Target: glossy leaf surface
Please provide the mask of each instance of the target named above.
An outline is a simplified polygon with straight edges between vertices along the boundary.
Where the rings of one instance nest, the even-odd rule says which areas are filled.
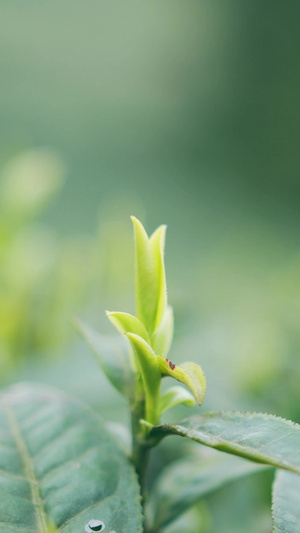
[[[100,520],[105,523],[107,531],[114,530],[118,533],[142,532],[142,524],[139,491],[134,471],[114,439],[108,432],[99,417],[82,404],[64,395],[34,386],[23,386],[10,389],[0,397],[0,488],[1,492],[0,505],[0,530],[7,533],[48,533],[48,523],[54,523],[59,533],[84,533],[85,525],[91,520]]]
[[[293,473],[282,471],[278,471],[275,480],[273,491],[273,522],[274,526],[273,533],[299,533],[300,529],[300,476]]]
[[[178,435],[189,438],[207,446],[257,462],[262,463],[292,471],[300,474],[300,425],[271,415],[252,413],[226,412],[219,412],[215,413],[207,413],[186,418],[176,425],[164,425],[152,428],[151,434],[155,440],[168,435]]]

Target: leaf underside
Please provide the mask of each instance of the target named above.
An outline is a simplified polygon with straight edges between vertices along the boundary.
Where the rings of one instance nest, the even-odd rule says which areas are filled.
[[[135,375],[133,370],[125,341],[122,337],[113,337],[106,335],[102,335],[89,326],[85,325],[81,320],[77,320],[78,330],[86,340],[95,355],[97,360],[106,376],[115,388],[123,395],[129,398],[133,398],[135,389]]]
[[[188,509],[210,493],[220,488],[226,484],[242,477],[263,471],[269,467],[252,463],[248,461],[244,461],[239,458],[223,454],[216,454],[219,456],[212,459],[203,457],[199,458],[192,457],[179,460],[171,464],[163,470],[152,489],[147,508],[146,508],[149,521],[154,531],[158,531],[164,526],[173,521]]]
[[[272,508],[273,512],[273,524],[274,526],[273,533],[300,533],[300,476],[297,475],[290,472],[278,471],[275,480],[273,492],[273,504]]]
[[[142,532],[142,523],[139,492],[135,474],[127,459],[96,414],[82,404],[64,395],[35,386],[21,385],[8,390],[0,398],[0,533],[47,533],[47,523],[54,522],[59,533],[82,533],[87,523],[93,519],[103,521],[109,530],[114,530],[118,533]]]
[[[157,440],[168,435],[179,435],[189,438],[207,446],[257,462],[285,469],[300,474],[300,425],[271,415],[252,413],[226,412],[208,413],[187,418],[176,425],[164,425],[153,428],[150,435]]]

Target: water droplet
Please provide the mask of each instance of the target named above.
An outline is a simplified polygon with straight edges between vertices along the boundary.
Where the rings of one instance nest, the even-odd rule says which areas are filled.
[[[95,532],[100,532],[104,530],[105,529],[105,525],[102,521],[94,519],[93,519],[88,522],[85,527],[85,531],[88,533]]]

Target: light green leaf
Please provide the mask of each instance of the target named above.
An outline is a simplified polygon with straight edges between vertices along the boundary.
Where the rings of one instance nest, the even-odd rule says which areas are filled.
[[[125,340],[121,337],[116,338],[100,334],[79,320],[77,320],[78,330],[86,340],[94,353],[104,373],[115,388],[123,395],[133,400],[136,384],[136,378],[129,355]]]
[[[273,503],[272,507],[273,515],[273,524],[274,526],[273,533],[299,533],[300,529],[300,476],[290,472],[278,471],[275,480],[273,488]]]
[[[180,386],[175,386],[170,388],[162,395],[161,399],[160,408],[160,412],[162,413],[180,404],[183,404],[187,406],[192,406],[196,403],[193,397],[189,391],[184,388]]]
[[[158,478],[151,492],[146,510],[146,514],[151,527],[151,531],[155,532],[175,519],[200,500],[212,492],[222,487],[226,484],[241,477],[265,470],[268,467],[248,462],[235,457],[219,454],[218,458],[211,459],[190,457],[186,459],[182,459],[175,462],[166,467]]]
[[[0,530],[6,533],[44,533],[49,532],[47,525],[52,522],[57,528],[57,533],[83,533],[88,522],[93,519],[103,521],[107,531],[114,530],[119,533],[142,532],[142,523],[139,490],[135,474],[132,467],[112,436],[108,432],[99,417],[81,403],[62,394],[41,387],[24,385],[10,389],[0,396],[0,487],[1,491],[0,506]],[[115,511],[122,508],[122,514]]]
[[[106,311],[107,316],[109,319],[117,329],[119,331],[122,333],[133,333],[142,337],[150,345],[150,339],[148,334],[144,326],[140,320],[136,317],[128,313],[120,312],[110,312]]]
[[[8,210],[12,214],[19,217],[25,217],[34,215],[39,211],[48,203],[61,187],[63,182],[64,169],[62,163],[55,153],[44,149],[30,150],[22,152],[9,161],[3,171],[3,178],[1,184],[1,200],[4,210]]]
[[[134,226],[135,240],[135,266],[136,288],[136,302],[137,316],[144,325],[151,336],[153,332],[156,322],[158,295],[158,289],[159,285],[158,281],[157,272],[152,250],[148,236],[142,224],[135,217],[131,217]]]
[[[252,413],[226,412],[217,412],[194,416],[185,419],[175,425],[164,425],[153,428],[150,435],[155,439],[160,439],[168,435],[178,435],[189,438],[210,447],[257,462],[285,469],[300,474],[300,425],[271,415]]]
[[[150,346],[139,336],[128,332],[127,336],[130,341],[138,359],[142,375],[146,396],[146,420],[152,424],[157,424],[159,419],[160,388],[161,380],[161,375],[157,361],[157,357]]]
[[[180,365],[176,365],[169,360],[161,356],[158,356],[158,360],[160,368],[162,375],[169,376],[181,382],[188,387],[197,401],[198,405],[202,404],[205,396],[206,388],[206,381],[205,376],[201,368],[198,364],[191,362],[186,362]]]
[[[161,322],[158,328],[155,332],[152,337],[152,345],[155,353],[159,354],[163,356],[166,356],[171,346],[173,335],[174,325],[173,310],[171,306],[167,306]]]
[[[167,292],[165,271],[164,260],[165,236],[166,232],[166,225],[162,225],[154,232],[150,238],[150,244],[154,260],[158,284],[157,304],[154,331],[158,328],[164,316],[167,304]]]

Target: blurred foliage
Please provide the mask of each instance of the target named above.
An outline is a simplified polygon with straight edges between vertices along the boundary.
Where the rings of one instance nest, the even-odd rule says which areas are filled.
[[[121,299],[123,291],[127,292],[126,264],[122,269],[117,268],[116,250],[122,253],[122,248],[128,246],[129,232],[123,229],[119,220],[115,217],[113,224],[103,223],[93,237],[83,236],[60,239],[56,232],[39,222],[39,216],[60,191],[63,184],[64,169],[59,157],[52,152],[40,149],[20,153],[6,163],[2,171],[1,179],[0,244],[1,263],[0,278],[0,369],[2,379],[20,363],[24,364],[25,359],[55,353],[69,338],[72,331],[71,322],[74,314],[87,304],[93,302],[92,294],[97,292],[99,301],[101,292],[112,291],[112,282]]]

